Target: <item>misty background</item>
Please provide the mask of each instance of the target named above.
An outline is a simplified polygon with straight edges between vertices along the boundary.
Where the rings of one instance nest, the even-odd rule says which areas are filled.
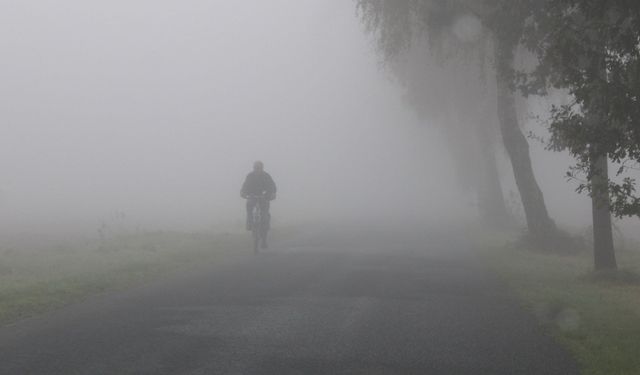
[[[263,161],[279,187],[278,198],[272,207],[275,225],[309,220],[435,218],[475,218],[475,198],[458,186],[448,150],[437,128],[421,121],[404,102],[404,91],[381,66],[370,38],[364,32],[353,2],[341,0],[205,1],[37,1],[4,0],[0,12],[0,106],[2,135],[0,139],[0,224],[5,232],[94,231],[105,221],[118,217],[133,229],[213,230],[243,222],[244,204],[238,190],[254,159]],[[566,155],[544,151],[541,145],[531,140],[533,164],[552,218],[559,224],[577,229],[590,224],[590,198],[574,193],[575,185],[563,179],[570,160]],[[504,152],[498,151],[507,203],[515,214],[523,214]],[[528,128],[541,131],[532,119]]]

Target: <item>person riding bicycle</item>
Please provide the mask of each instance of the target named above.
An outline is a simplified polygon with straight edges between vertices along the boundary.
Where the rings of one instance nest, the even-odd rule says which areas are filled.
[[[265,224],[267,231],[270,226],[270,215],[269,211],[270,205],[270,201],[275,199],[277,189],[274,181],[270,175],[264,171],[264,164],[260,161],[256,161],[253,165],[253,171],[248,174],[242,186],[240,194],[242,198],[247,199],[246,209],[247,211],[247,220],[246,222],[247,230],[251,230],[252,220],[252,212],[256,204],[260,204],[260,208],[265,217]],[[262,245],[266,247],[266,240]]]

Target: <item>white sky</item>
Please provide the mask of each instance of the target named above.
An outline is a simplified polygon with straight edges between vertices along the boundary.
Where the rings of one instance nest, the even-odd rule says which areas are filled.
[[[253,160],[262,159],[280,187],[279,200],[274,203],[274,214],[284,218],[312,217],[376,206],[386,211],[408,209],[420,201],[415,210],[442,205],[450,170],[446,166],[446,152],[438,140],[424,130],[401,102],[401,93],[380,70],[368,36],[364,35],[352,2],[341,0],[204,1],[142,0],[89,1],[85,0],[3,0],[0,4],[0,128],[0,217],[4,226],[80,223],[91,229],[118,210],[128,214],[133,222],[152,227],[202,228],[219,221],[238,220],[244,212],[237,191]]]

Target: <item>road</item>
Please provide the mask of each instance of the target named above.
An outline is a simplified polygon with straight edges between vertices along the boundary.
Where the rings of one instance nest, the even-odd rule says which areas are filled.
[[[84,302],[0,329],[0,374],[22,375],[175,374],[419,374],[564,375],[579,374],[574,363],[565,351],[558,347],[510,297],[495,276],[478,261],[471,244],[455,233],[400,230],[369,229],[337,230],[329,228],[318,228],[272,246],[271,250],[257,256],[248,256],[226,265],[203,266],[187,275],[181,275],[125,292],[93,297]]]

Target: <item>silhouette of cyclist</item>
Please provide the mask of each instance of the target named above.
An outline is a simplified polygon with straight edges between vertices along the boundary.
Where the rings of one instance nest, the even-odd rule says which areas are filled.
[[[247,199],[247,203],[246,207],[247,213],[247,219],[246,224],[247,230],[251,230],[252,221],[251,216],[252,211],[256,204],[260,204],[260,208],[266,218],[265,224],[267,231],[270,227],[270,215],[269,211],[270,205],[270,201],[275,199],[277,189],[274,181],[270,175],[264,171],[264,164],[260,161],[256,161],[253,165],[253,171],[248,174],[242,186],[240,194],[242,198]],[[262,246],[266,246],[266,242]]]

